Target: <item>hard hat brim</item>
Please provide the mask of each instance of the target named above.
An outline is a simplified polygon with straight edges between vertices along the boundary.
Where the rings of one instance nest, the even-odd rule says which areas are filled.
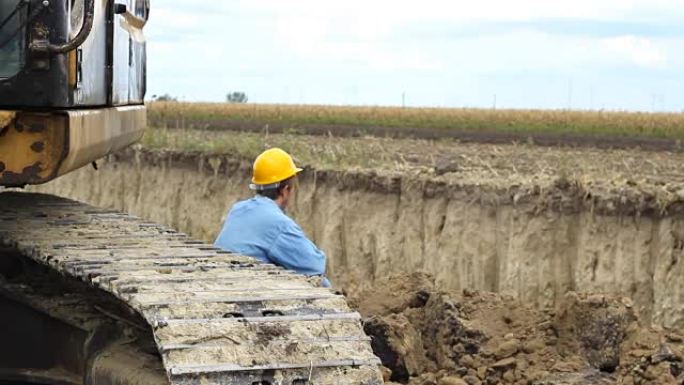
[[[252,183],[248,184],[250,189],[255,191],[259,191],[276,188],[279,187],[280,183],[282,183],[282,181],[277,182],[269,184],[258,184],[253,181],[252,179]],[[303,171],[304,171],[304,169],[297,167],[295,169],[295,173],[292,175],[284,179],[285,180],[289,179],[293,177]]]

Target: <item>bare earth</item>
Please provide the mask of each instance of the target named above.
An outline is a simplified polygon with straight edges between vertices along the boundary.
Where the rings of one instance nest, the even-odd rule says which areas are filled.
[[[430,276],[417,274],[396,276],[377,283],[376,288],[356,295],[352,302],[365,317],[365,330],[373,339],[373,349],[386,366],[385,379],[403,384],[424,385],[532,384],[537,385],[681,384],[684,379],[684,346],[682,336],[662,329],[645,327],[639,323],[639,318],[629,298],[608,295],[568,293],[555,309],[536,310],[511,297],[498,294],[468,290],[456,293],[437,290]]]

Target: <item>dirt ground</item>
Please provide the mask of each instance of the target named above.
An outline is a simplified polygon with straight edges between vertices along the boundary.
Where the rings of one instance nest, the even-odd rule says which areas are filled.
[[[569,293],[555,308],[537,310],[511,297],[499,294],[466,290],[459,292],[437,291],[431,276],[417,273],[411,275],[395,276],[378,283],[375,289],[354,295],[351,303],[363,314],[365,332],[371,336],[374,350],[384,363],[386,382],[415,385],[469,385],[496,384],[535,385],[682,384],[684,380],[684,350],[683,337],[671,331],[642,325],[630,299],[611,295]]]

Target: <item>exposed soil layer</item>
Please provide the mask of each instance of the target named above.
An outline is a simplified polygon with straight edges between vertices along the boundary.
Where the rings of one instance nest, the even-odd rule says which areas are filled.
[[[554,309],[536,309],[509,296],[478,291],[446,292],[437,289],[432,278],[424,274],[415,273],[410,275],[395,276],[376,282],[376,289],[356,293],[353,303],[365,317],[365,331],[371,336],[374,350],[386,367],[385,375],[388,380],[404,384],[425,385],[531,384],[538,385],[681,384],[684,379],[684,350],[683,337],[670,331],[642,326],[630,298],[612,295],[567,293]]]
[[[440,289],[459,291],[468,288],[516,295],[520,300],[540,308],[554,306],[570,291],[619,292],[632,297],[644,321],[684,329],[684,176],[680,154],[584,150],[557,149],[515,146],[452,145],[443,174],[421,168],[366,170],[334,170],[309,168],[302,177],[290,212],[328,256],[328,272],[335,285],[352,293],[375,286],[376,281],[390,275],[423,270],[433,275]],[[144,151],[123,152],[100,164],[100,172],[87,168],[43,186],[40,190],[126,211],[178,228],[204,240],[213,240],[230,205],[251,195],[246,186],[251,172],[251,159],[224,156]],[[430,147],[410,149],[418,155],[430,153]]]

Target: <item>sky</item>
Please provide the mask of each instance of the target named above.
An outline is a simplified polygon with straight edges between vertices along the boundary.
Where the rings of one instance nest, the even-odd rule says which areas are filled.
[[[164,0],[152,2],[151,17],[145,31],[148,42],[148,96],[169,94],[185,101],[224,101],[227,92],[244,91],[253,103],[266,103],[501,108],[586,109],[661,111],[684,111],[684,0],[411,0]]]

